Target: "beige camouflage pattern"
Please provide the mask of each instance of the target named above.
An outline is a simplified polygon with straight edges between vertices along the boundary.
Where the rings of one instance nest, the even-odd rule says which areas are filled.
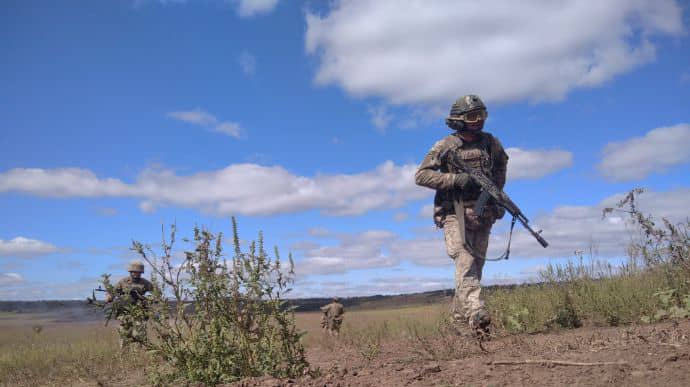
[[[153,291],[153,286],[151,282],[143,278],[139,278],[138,280],[135,280],[130,277],[126,277],[117,282],[114,288],[116,295],[130,294],[135,293],[142,297],[146,294],[145,293]]]
[[[449,215],[444,220],[444,234],[447,253],[455,261],[455,295],[451,307],[451,315],[455,321],[467,322],[475,313],[484,308],[484,302],[481,296],[480,282],[482,277],[482,271],[485,261],[481,259],[477,259],[464,247],[456,215]],[[485,256],[487,250],[491,224],[485,224],[478,228],[472,230],[466,224],[465,237],[477,255]],[[472,208],[466,208],[466,223],[468,219],[468,211]]]
[[[125,314],[121,314],[117,316],[119,322],[119,326],[118,330],[121,349],[132,343],[140,343],[146,339],[146,321]],[[130,277],[126,277],[121,280],[113,287],[117,297],[128,294],[132,296],[134,302],[141,302],[147,292],[153,291],[153,286],[151,282],[143,278],[136,280]]]
[[[323,314],[321,321],[321,325],[324,330],[325,331],[330,334],[338,335],[341,326],[343,321],[344,309],[343,305],[337,302],[333,302],[320,308]]]
[[[455,179],[455,171],[450,171],[447,165],[442,163],[441,156],[446,152],[459,152],[461,157],[473,168],[479,168],[501,189],[505,186],[508,156],[500,142],[489,133],[481,132],[479,141],[471,143],[464,143],[457,133],[452,134],[434,144],[420,165],[415,176],[416,184],[436,190],[436,194],[434,198],[434,220],[437,227],[442,228],[443,219],[450,214],[454,214],[453,201],[453,196],[458,193],[464,201],[470,203],[476,200],[479,194],[478,188],[464,192],[453,186]]]
[[[480,171],[502,189],[505,185],[508,156],[499,141],[489,133],[480,132],[480,139],[471,143],[465,143],[456,132],[435,143],[418,168],[415,177],[416,184],[437,190],[434,200],[434,221],[437,226],[444,229],[445,242],[448,255],[455,263],[455,295],[451,308],[451,313],[455,321],[466,323],[476,313],[484,308],[481,292],[480,281],[485,260],[474,257],[465,247],[463,236],[476,254],[482,257],[486,254],[491,227],[495,221],[503,216],[503,211],[495,207],[487,208],[481,218],[474,214],[473,207],[480,193],[479,188],[475,186],[464,191],[454,186],[456,171],[452,171],[443,161],[445,152],[457,152],[469,167]],[[464,209],[464,230],[461,230],[455,213],[454,202],[455,198],[461,198]]]

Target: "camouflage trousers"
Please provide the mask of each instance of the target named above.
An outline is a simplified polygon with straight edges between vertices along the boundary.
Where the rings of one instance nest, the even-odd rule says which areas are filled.
[[[338,335],[342,323],[342,319],[336,318],[328,318],[324,316],[321,321],[321,325],[324,331],[330,334],[333,334]]]
[[[123,316],[119,318],[119,325],[118,330],[119,336],[120,348],[124,348],[133,343],[141,343],[145,341],[147,336],[146,329],[146,323],[144,320],[134,319],[128,316]]]
[[[455,294],[451,308],[451,315],[454,321],[465,323],[476,313],[484,309],[484,302],[481,296],[481,289],[480,282],[485,261],[474,257],[464,246],[456,215],[447,215],[443,223],[443,227],[447,252],[455,263]],[[487,250],[491,224],[484,224],[477,227],[465,228],[465,238],[473,248],[474,252],[484,257]]]

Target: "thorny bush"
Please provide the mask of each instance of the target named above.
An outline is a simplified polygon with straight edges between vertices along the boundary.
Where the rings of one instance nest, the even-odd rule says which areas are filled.
[[[155,289],[144,303],[115,302],[112,306],[104,306],[110,317],[129,316],[146,320],[148,335],[138,343],[158,360],[151,365],[152,384],[161,385],[199,383],[211,385],[236,381],[246,377],[269,375],[276,377],[294,377],[302,374],[308,367],[300,339],[303,333],[298,332],[295,325],[294,308],[287,305],[283,298],[291,289],[294,277],[294,264],[290,255],[288,268],[283,267],[278,250],[274,250],[275,257],[271,258],[264,249],[263,235],[259,232],[258,240],[250,244],[248,251],[242,251],[238,234],[236,220],[232,218],[234,254],[229,261],[223,253],[223,233],[214,234],[207,230],[195,228],[193,240],[183,240],[192,245],[193,249],[184,253],[184,262],[176,262],[173,255],[176,232],[175,225],[171,226],[169,239],[162,238],[160,255],[147,245],[134,241],[132,247],[152,268],[151,279]],[[102,283],[108,291],[114,290],[108,276],[104,274]]]

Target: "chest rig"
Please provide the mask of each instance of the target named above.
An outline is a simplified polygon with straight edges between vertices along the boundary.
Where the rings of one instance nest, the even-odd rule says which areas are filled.
[[[485,176],[493,181],[493,159],[490,153],[490,145],[488,136],[481,134],[480,139],[474,142],[465,142],[459,139],[448,151],[453,152],[460,156],[460,157],[469,168],[480,171]],[[474,187],[470,189],[463,190],[462,195],[462,199],[466,201],[473,201],[477,199],[480,193],[480,187]],[[459,171],[449,171],[448,172],[456,173]]]
[[[147,289],[146,283],[143,281],[135,282],[129,278],[123,285],[122,288],[123,294],[127,294],[131,298],[130,302],[137,302],[143,300]]]

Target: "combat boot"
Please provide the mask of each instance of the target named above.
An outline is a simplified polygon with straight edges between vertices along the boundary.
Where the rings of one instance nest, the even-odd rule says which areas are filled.
[[[488,340],[490,337],[490,330],[491,318],[489,314],[483,308],[471,315],[469,321],[469,325],[477,337],[483,340]]]

